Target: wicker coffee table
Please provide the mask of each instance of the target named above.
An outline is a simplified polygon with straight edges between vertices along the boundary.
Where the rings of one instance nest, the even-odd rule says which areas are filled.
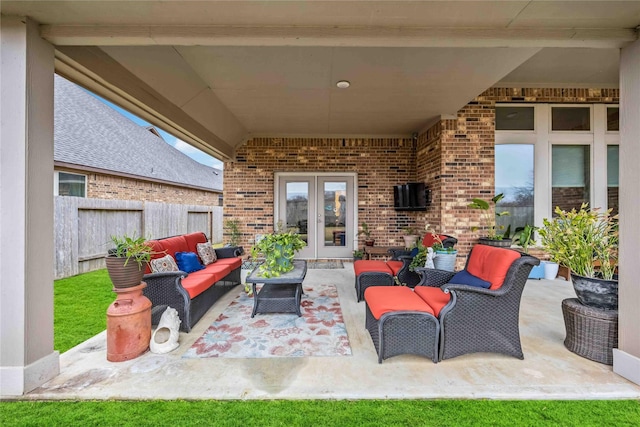
[[[294,269],[289,272],[273,278],[264,278],[259,275],[259,265],[246,277],[246,282],[252,284],[254,299],[254,304],[251,317],[258,313],[291,312],[301,316],[300,303],[303,292],[302,287],[302,283],[306,275],[307,268],[307,264],[305,260],[293,260]],[[256,284],[263,284],[258,292],[256,288]]]

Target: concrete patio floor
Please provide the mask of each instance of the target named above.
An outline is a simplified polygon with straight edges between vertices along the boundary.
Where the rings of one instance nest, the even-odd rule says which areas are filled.
[[[320,283],[328,283],[337,285],[353,356],[252,359],[211,358],[205,359],[182,359],[182,355],[241,291],[241,286],[234,289],[216,304],[189,334],[180,333],[180,348],[167,355],[146,354],[131,361],[116,363],[106,361],[106,332],[101,333],[60,356],[61,371],[59,376],[27,395],[26,399],[296,399],[425,399],[448,398],[483,399],[640,399],[640,387],[613,373],[612,367],[585,359],[566,350],[563,344],[565,333],[560,301],[575,296],[571,284],[560,279],[554,281],[530,280],[524,290],[520,320],[524,360],[493,354],[466,355],[435,364],[424,358],[408,355],[396,356],[379,364],[371,339],[364,327],[364,303],[356,303],[352,263],[344,263],[344,269],[309,270],[303,285],[310,286]]]

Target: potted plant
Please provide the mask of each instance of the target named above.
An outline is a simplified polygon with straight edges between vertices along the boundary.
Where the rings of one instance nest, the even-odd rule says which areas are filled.
[[[536,244],[535,237],[535,232],[537,227],[527,224],[523,227],[516,228],[515,236],[512,242],[522,247],[522,252],[528,254],[529,247]],[[545,267],[543,261],[539,265],[533,266],[528,278],[533,279],[542,279],[545,275]]]
[[[365,239],[364,242],[366,246],[374,246],[375,241],[376,240],[371,238],[371,232],[367,223],[362,221],[361,225],[361,229],[358,233],[358,235],[364,235]]]
[[[434,251],[434,268],[447,271],[455,271],[455,266],[457,255],[457,250],[452,247],[445,248],[440,237],[439,233],[432,232],[434,239],[434,243],[432,247]]]
[[[364,251],[359,249],[357,249],[353,251],[353,259],[354,261],[358,260],[362,260],[364,255]]]
[[[229,219],[224,222],[224,227],[229,235],[229,246],[235,247],[239,246],[241,234],[239,228],[239,221],[235,219]]]
[[[403,233],[404,233],[403,237],[405,244],[405,248],[409,249],[415,246],[419,236],[416,228],[408,226],[408,227],[403,228]]]
[[[496,206],[498,202],[504,198],[504,194],[500,193],[488,201],[477,198],[472,199],[472,203],[468,205],[469,208],[481,210],[481,219],[484,223],[484,227],[487,231],[486,237],[479,237],[479,243],[482,244],[503,247],[510,247],[512,242],[510,236],[510,227],[503,233],[498,233],[498,229],[504,228],[496,226],[496,218],[502,216],[508,216],[509,212],[505,211],[501,212],[496,212]],[[473,227],[472,230],[476,231],[478,227]]]
[[[577,212],[574,208],[568,212],[556,207],[556,218],[543,220],[544,226],[539,232],[542,244],[552,260],[570,269],[573,286],[577,296],[581,303],[585,305],[603,309],[617,310],[618,304],[618,283],[616,271],[617,265],[618,241],[618,225],[617,216],[611,216],[611,209],[601,213],[598,208],[590,209],[585,202]]]
[[[109,249],[105,259],[107,270],[114,287],[119,288],[124,288],[136,286],[141,283],[147,265],[151,259],[152,254],[154,253],[152,247],[148,245],[144,237],[127,236],[126,234],[122,236],[116,236],[112,235],[111,239],[116,248]]]
[[[306,246],[306,242],[302,239],[298,233],[292,230],[285,231],[280,223],[274,233],[263,235],[261,239],[255,243],[251,250],[252,258],[258,258],[261,254],[264,260],[259,268],[261,276],[267,278],[277,277],[284,273],[291,271],[294,267],[292,261],[296,252],[300,250]]]

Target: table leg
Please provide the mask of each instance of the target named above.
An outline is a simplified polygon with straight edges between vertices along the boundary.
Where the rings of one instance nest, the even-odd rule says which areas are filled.
[[[303,293],[302,285],[300,282],[296,287],[296,296],[295,296],[297,303],[296,308],[296,312],[299,317],[301,317],[302,316],[300,308],[301,302],[301,297]]]
[[[253,283],[252,286],[254,302],[253,306],[253,310],[251,316],[252,319],[255,315],[257,311],[258,303],[258,295],[256,289],[256,283]]]

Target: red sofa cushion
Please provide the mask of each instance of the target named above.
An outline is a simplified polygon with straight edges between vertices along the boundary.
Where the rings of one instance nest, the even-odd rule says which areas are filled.
[[[152,261],[154,259],[160,258],[166,255],[166,254],[162,245],[159,241],[155,240],[151,240],[146,242],[152,249],[152,253],[151,257]],[[145,269],[145,274],[148,274],[152,272],[149,264],[148,263]]]
[[[354,262],[354,267],[355,275],[357,276],[365,272],[376,272],[387,273],[393,275],[391,268],[389,268],[386,262],[377,260],[358,260]]]
[[[437,287],[423,286],[416,286],[414,289],[415,294],[425,301],[432,309],[436,317],[439,315],[443,307],[448,304],[450,300],[451,294],[445,292],[441,289]]]
[[[175,236],[168,238],[159,240],[159,242],[162,246],[166,253],[171,255],[175,260],[175,252],[190,252],[185,239],[184,236]]]
[[[490,290],[499,289],[504,282],[508,270],[512,263],[520,257],[520,253],[513,250],[485,245],[477,244],[472,249],[466,270],[473,275],[491,283]]]
[[[402,286],[376,286],[365,289],[364,297],[369,308],[376,319],[380,319],[383,314],[395,311],[416,311],[434,314],[434,312],[429,305],[411,290],[410,288]]]
[[[386,262],[387,266],[391,269],[392,273],[392,275],[396,276],[397,274],[403,266],[403,262],[401,261],[394,260],[390,260]]]
[[[188,292],[191,299],[197,296],[212,286],[231,272],[231,268],[228,266],[220,265],[214,268],[214,264],[210,264],[203,270],[201,270],[191,273],[186,277],[182,279],[181,283],[185,290]]]
[[[220,265],[229,266],[232,270],[241,267],[242,263],[242,262],[241,258],[237,257],[232,257],[230,258],[218,258],[213,264],[209,264],[211,265],[215,264],[216,265]]]
[[[183,235],[187,245],[189,252],[197,253],[196,243],[205,243],[208,241],[206,235],[201,232],[192,233]]]

